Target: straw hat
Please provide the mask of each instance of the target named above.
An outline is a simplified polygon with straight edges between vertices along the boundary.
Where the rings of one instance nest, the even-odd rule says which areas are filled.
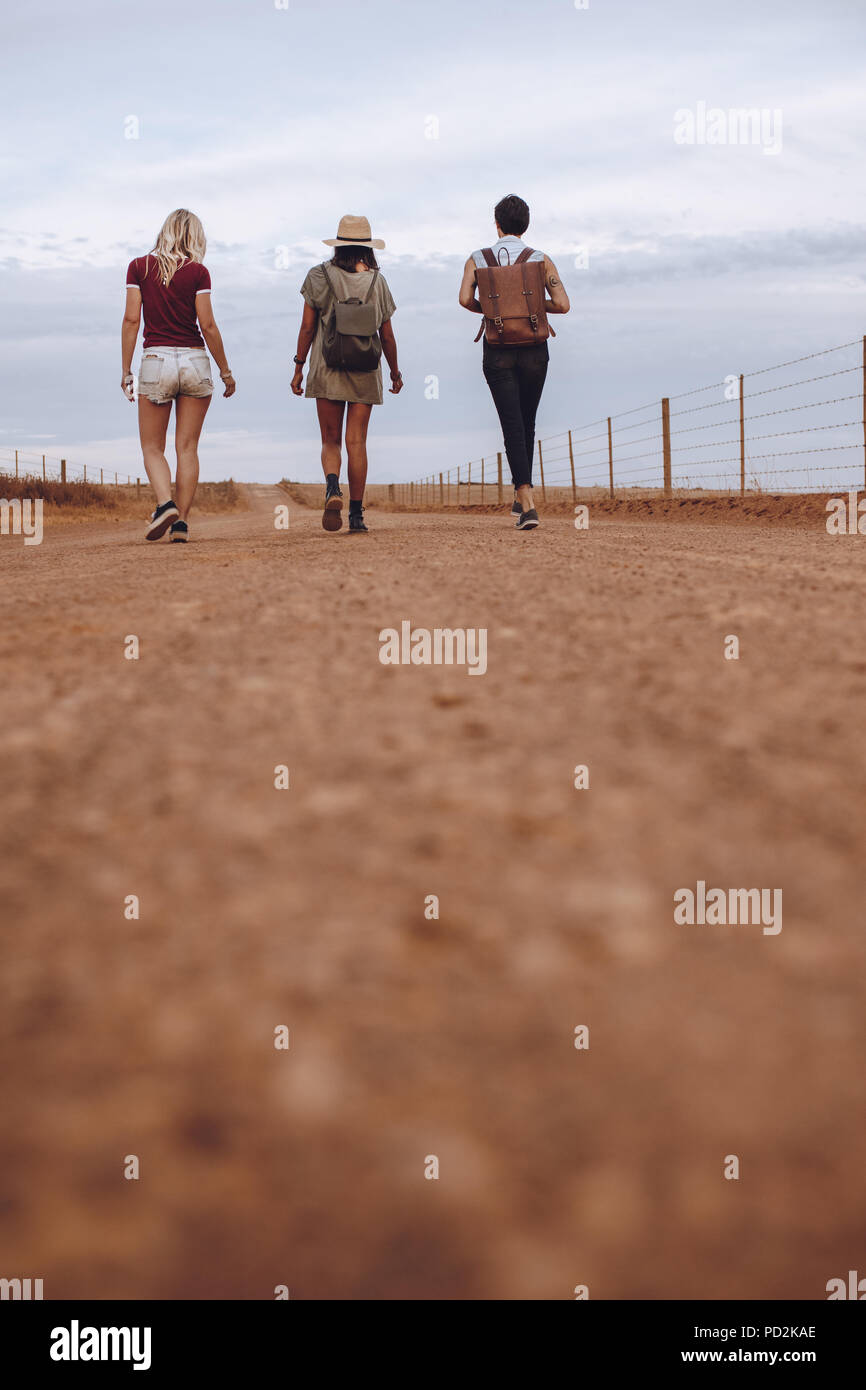
[[[323,239],[324,244],[333,247],[340,246],[359,245],[381,250],[385,248],[385,242],[378,238],[372,238],[370,223],[366,217],[346,214],[341,218],[338,228],[337,237],[332,239]]]

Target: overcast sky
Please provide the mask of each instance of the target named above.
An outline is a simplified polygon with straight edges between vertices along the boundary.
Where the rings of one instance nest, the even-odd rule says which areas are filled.
[[[574,309],[560,321],[538,427],[542,435],[859,337],[864,331],[862,156],[866,83],[866,9],[860,0],[752,0],[707,6],[692,0],[593,0],[582,10],[571,0],[438,0],[437,4],[336,0],[189,0],[185,3],[50,2],[7,10],[3,30],[1,273],[2,277],[0,450],[14,446],[140,474],[135,414],[120,393],[119,327],[128,259],[149,249],[167,211],[187,205],[205,222],[215,310],[239,386],[235,399],[212,404],[201,454],[204,477],[319,478],[315,407],[287,391],[305,271],[328,253],[321,243],[344,212],[363,213],[388,244],[380,259],[398,305],[394,323],[407,387],[373,412],[370,479],[410,478],[496,451],[500,432],[472,340],[478,324],[455,301],[462,264],[470,250],[493,240],[492,206],[507,191],[524,195],[533,210],[527,241],[555,257]],[[764,143],[677,143],[676,112],[748,107],[780,113],[781,124]],[[438,377],[438,399],[425,397],[425,380]]]

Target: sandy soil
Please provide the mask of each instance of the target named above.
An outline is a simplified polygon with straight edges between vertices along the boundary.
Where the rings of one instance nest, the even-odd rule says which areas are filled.
[[[824,1298],[826,1281],[864,1264],[864,804],[864,538],[830,538],[823,530],[595,518],[586,534],[555,518],[536,534],[515,535],[507,517],[372,513],[370,536],[325,535],[317,513],[293,504],[289,532],[272,529],[276,489],[255,488],[250,512],[199,519],[191,546],[145,546],[135,523],[59,529],[39,548],[1,537],[3,844],[0,873],[6,944],[2,1008],[1,1275],[43,1277],[46,1297],[265,1298],[286,1283],[293,1298],[569,1298],[584,1283],[593,1298]],[[406,619],[415,625],[488,628],[489,671],[380,665],[378,631]],[[783,931],[674,924],[673,892],[696,883],[784,889]],[[722,659],[727,633],[740,635],[740,661]],[[590,790],[573,789],[575,764],[590,766]],[[124,1180],[124,1157],[139,1156],[141,1180]],[[289,765],[291,789],[274,789],[275,765]],[[140,895],[140,921],[123,918],[128,894]],[[140,638],[140,660],[123,659],[126,635]],[[739,1181],[722,1177],[728,1154],[740,1156]],[[589,1051],[572,1046],[578,1024],[590,1026]],[[424,920],[428,894],[440,897],[440,920]],[[279,1024],[290,1027],[290,1050],[273,1048]],[[424,1179],[426,1156],[439,1157],[439,1181]]]

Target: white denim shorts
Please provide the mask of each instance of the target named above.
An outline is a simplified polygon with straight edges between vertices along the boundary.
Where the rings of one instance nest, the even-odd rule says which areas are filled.
[[[208,353],[204,348],[165,346],[153,346],[143,351],[138,374],[138,393],[156,405],[169,403],[178,396],[209,397],[214,390]]]

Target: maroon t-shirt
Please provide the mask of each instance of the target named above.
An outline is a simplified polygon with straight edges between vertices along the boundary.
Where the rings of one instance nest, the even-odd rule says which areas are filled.
[[[178,268],[167,286],[162,284],[158,263],[153,255],[137,257],[131,261],[127,273],[127,287],[140,288],[144,321],[144,348],[159,346],[200,347],[205,345],[197,326],[195,294],[212,289],[208,269],[201,263],[187,261]]]

